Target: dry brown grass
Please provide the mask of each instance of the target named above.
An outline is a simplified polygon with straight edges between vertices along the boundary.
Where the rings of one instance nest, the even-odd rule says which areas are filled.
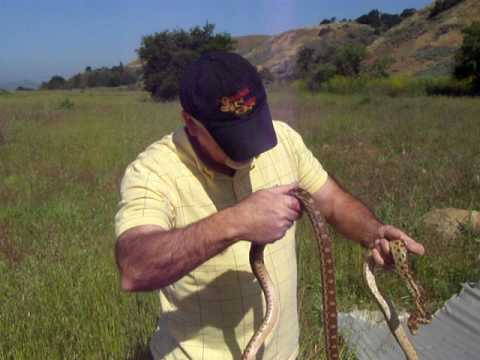
[[[21,263],[24,258],[26,254],[20,250],[18,246],[14,240],[10,237],[5,224],[0,223],[0,255],[13,267]]]

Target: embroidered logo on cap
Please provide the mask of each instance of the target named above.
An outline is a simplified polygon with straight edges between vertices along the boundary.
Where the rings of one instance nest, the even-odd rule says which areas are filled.
[[[225,96],[220,99],[221,106],[220,111],[224,112],[233,113],[236,115],[242,115],[247,113],[252,110],[256,103],[256,98],[257,97],[253,96],[245,100],[245,98],[250,92],[249,88],[245,87],[237,92],[235,95],[228,97]]]

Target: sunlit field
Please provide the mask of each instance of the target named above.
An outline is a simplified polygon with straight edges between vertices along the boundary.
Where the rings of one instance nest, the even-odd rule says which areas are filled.
[[[155,327],[159,304],[155,293],[128,294],[120,291],[113,251],[114,241],[113,220],[119,198],[119,184],[125,168],[145,147],[181,125],[178,103],[152,103],[144,92],[97,90],[62,92],[22,92],[0,96],[0,359],[145,359],[148,352],[148,340]],[[449,207],[478,210],[480,206],[480,101],[472,98],[385,97],[362,95],[349,96],[299,93],[288,87],[270,89],[270,102],[275,118],[289,123],[303,135],[305,141],[327,170],[346,188],[365,202],[384,221],[402,228],[426,246],[426,256],[413,259],[414,270],[430,295],[433,311],[460,289],[462,282],[480,280],[480,238],[467,228],[455,241],[447,241],[425,230],[422,224],[422,216],[431,209]],[[298,232],[299,264],[299,299],[302,331],[300,359],[323,359],[319,266],[307,221],[303,221]],[[361,269],[364,251],[333,232],[335,241],[337,268],[337,283],[340,311],[362,308],[375,309],[375,304],[362,284]],[[407,308],[411,301],[407,290],[394,274],[380,274],[381,283],[399,308]]]

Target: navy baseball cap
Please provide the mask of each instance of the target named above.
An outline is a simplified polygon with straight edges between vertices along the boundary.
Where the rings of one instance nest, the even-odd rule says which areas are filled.
[[[265,89],[256,68],[238,54],[225,52],[211,52],[203,55],[188,66],[185,70],[180,83],[180,99],[183,109],[197,120],[202,123],[225,153],[234,161],[245,161],[276,146],[277,142]]]

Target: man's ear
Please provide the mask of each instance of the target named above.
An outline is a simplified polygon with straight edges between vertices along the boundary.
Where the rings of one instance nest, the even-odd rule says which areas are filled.
[[[182,111],[182,116],[188,131],[188,132],[191,136],[195,136],[198,134],[199,130],[198,126],[193,119],[193,117],[188,113],[184,111]]]

